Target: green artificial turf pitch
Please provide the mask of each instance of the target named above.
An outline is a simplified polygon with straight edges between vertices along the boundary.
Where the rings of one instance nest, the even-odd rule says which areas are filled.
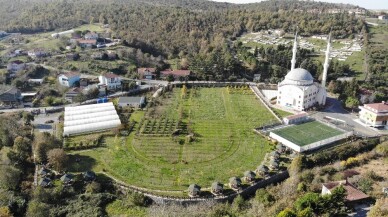
[[[317,121],[311,121],[313,122],[308,122],[280,129],[274,131],[272,132],[300,146],[303,146],[319,141],[339,135],[343,133],[343,132],[331,127]]]

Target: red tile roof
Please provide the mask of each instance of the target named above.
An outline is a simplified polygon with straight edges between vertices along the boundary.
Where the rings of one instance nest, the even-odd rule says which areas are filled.
[[[107,78],[116,78],[121,77],[113,73],[105,73],[103,76]]]
[[[341,185],[345,188],[347,194],[346,199],[348,201],[353,202],[351,201],[356,201],[364,199],[369,198],[369,196],[359,190],[354,186],[346,180],[342,180],[342,181],[331,182],[327,183],[323,183],[323,187],[324,185],[327,189],[331,190]]]
[[[81,44],[96,44],[97,42],[97,40],[95,39],[85,40],[81,39],[83,40],[79,40],[77,41]]]
[[[162,73],[160,74],[167,76],[165,75],[169,75],[171,74],[175,76],[189,76],[191,72],[190,70],[167,70],[159,72]]]
[[[156,72],[156,68],[138,68],[138,70],[137,70],[139,74],[142,74],[146,72],[155,73]]]
[[[382,102],[380,103],[375,103],[369,104],[365,104],[364,107],[368,109],[371,109],[376,112],[388,112],[388,103],[386,102]]]
[[[294,115],[292,115],[285,117],[285,118],[289,120],[298,119],[296,118],[304,117],[308,115],[306,112],[302,112]]]
[[[68,72],[62,74],[69,78],[76,77],[74,76],[79,76],[81,75],[77,72],[72,71]]]

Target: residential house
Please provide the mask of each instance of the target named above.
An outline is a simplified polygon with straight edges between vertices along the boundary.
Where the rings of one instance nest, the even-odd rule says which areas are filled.
[[[84,35],[85,40],[97,40],[99,38],[98,33],[94,32],[90,32],[86,34],[85,33],[85,37]]]
[[[27,93],[21,93],[21,96],[24,108],[25,107],[33,107],[33,102],[35,99],[37,95],[37,92],[31,92]]]
[[[380,20],[388,20],[388,15],[379,15],[378,18]]]
[[[98,41],[94,39],[86,40],[81,39],[83,40],[78,40],[78,43],[80,47],[85,48],[94,48],[92,47],[96,46],[97,42]]]
[[[145,106],[146,101],[145,97],[120,97],[118,102],[118,106],[121,107],[126,107],[141,108]]]
[[[354,9],[350,9],[348,12],[349,14],[353,14],[353,13],[357,15],[364,15],[366,13],[366,9],[360,8],[358,7]]]
[[[59,82],[62,86],[71,87],[73,87],[76,83],[80,81],[80,74],[76,72],[68,72],[66,73],[60,74],[58,78]]]
[[[77,34],[78,33],[73,33],[69,41],[69,42],[74,44],[75,43],[79,40],[83,39],[82,38],[81,35]]]
[[[322,190],[321,194],[324,195],[331,194],[334,189],[340,186],[343,186],[346,191],[346,199],[345,199],[348,204],[353,204],[361,202],[363,202],[369,199],[369,196],[364,193],[358,189],[347,180],[343,180],[339,181],[336,181],[322,184]]]
[[[175,80],[182,78],[188,78],[192,74],[190,70],[165,70],[160,72],[160,77],[161,79],[165,79],[170,75],[172,75],[173,76]]]
[[[22,101],[21,93],[17,88],[10,86],[4,85],[0,85],[0,107],[12,107],[16,106],[16,107],[20,105]]]
[[[78,87],[73,87],[75,88],[72,88],[68,91],[65,93],[65,100],[66,100],[71,103],[73,103],[76,97],[81,93],[82,93],[82,89]]]
[[[99,76],[99,82],[100,85],[104,85],[106,86],[108,90],[112,90],[116,89],[121,88],[121,80],[120,76],[117,75],[113,73],[106,73],[104,74]]]
[[[36,48],[38,49],[35,49],[28,51],[27,55],[28,53],[28,57],[29,56],[32,58],[38,58],[43,57],[47,55],[46,51],[45,51],[42,49]]]
[[[372,127],[383,127],[388,128],[388,123],[387,125],[388,119],[388,103],[384,101],[380,103],[364,104],[365,105],[358,108],[360,109],[359,116],[360,120],[365,124]]]
[[[146,79],[151,80],[156,78],[156,68],[139,68],[138,67],[137,72],[139,76],[139,79]]]
[[[18,60],[14,60],[16,61],[13,61],[9,63],[8,62],[7,69],[9,71],[15,73],[25,69],[26,68],[26,64],[22,61]]]

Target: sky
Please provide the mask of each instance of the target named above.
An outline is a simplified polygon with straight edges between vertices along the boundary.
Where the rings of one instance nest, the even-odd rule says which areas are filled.
[[[388,9],[388,0],[320,0],[322,1],[334,3],[347,3],[361,6],[362,7],[369,9]],[[221,2],[240,3],[248,3],[259,2],[262,0],[212,0],[214,1]],[[317,1],[319,0],[315,0]]]

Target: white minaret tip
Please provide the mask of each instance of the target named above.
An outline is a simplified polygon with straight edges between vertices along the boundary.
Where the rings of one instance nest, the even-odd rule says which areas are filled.
[[[298,32],[296,30],[295,36],[293,48],[293,56],[291,62],[291,70],[295,69],[296,61],[297,48],[298,44],[297,36]]]
[[[329,66],[330,51],[331,45],[331,31],[328,38],[328,40],[326,54],[325,61],[323,67],[324,65],[324,69],[322,79],[322,85],[325,89],[326,86],[327,74]]]

